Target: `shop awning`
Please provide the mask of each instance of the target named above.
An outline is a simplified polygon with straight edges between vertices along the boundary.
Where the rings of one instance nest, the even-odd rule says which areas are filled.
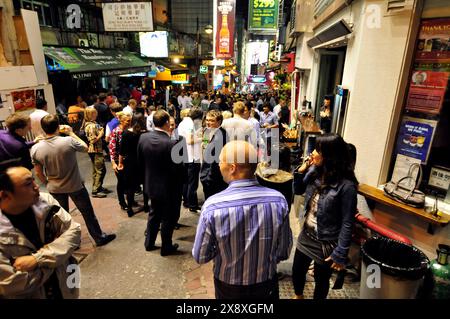
[[[80,48],[58,47],[44,46],[44,53],[46,57],[47,68],[49,72],[56,71],[67,71],[71,73],[73,77],[78,79],[89,78],[97,76],[103,76],[101,77],[116,75],[151,71],[151,64],[144,61],[135,54],[131,52],[122,50],[113,50],[90,48]]]

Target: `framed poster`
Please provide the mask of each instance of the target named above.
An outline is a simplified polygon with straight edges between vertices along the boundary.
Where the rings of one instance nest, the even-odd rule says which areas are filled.
[[[407,100],[405,108],[410,111],[419,112],[431,115],[438,115],[443,105],[445,95],[450,73],[450,18],[439,18],[437,19],[425,19],[421,21],[420,30],[417,42],[414,67],[411,76]]]
[[[429,151],[431,147],[437,125],[437,121],[432,120],[428,120],[406,116],[404,116],[400,126],[400,128],[396,144],[396,153],[421,160],[422,164],[426,164],[429,155]]]
[[[439,114],[444,102],[444,97],[446,92],[449,75],[449,72],[443,72],[414,70],[412,74],[406,106],[407,110],[419,112],[434,115]]]

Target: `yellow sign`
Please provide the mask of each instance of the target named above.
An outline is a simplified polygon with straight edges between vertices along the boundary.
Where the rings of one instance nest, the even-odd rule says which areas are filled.
[[[172,74],[172,82],[175,83],[184,84],[189,83],[188,76],[185,72],[184,74]]]

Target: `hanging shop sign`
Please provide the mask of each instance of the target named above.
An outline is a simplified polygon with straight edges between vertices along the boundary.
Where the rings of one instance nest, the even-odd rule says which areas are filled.
[[[278,27],[278,14],[279,0],[250,0],[249,5],[249,31],[276,31]]]
[[[437,124],[437,121],[410,117],[406,116],[402,120],[396,144],[396,153],[400,154],[420,160],[424,164],[426,164]]]
[[[235,14],[236,0],[214,0],[214,12],[215,20],[214,18],[215,41],[215,58],[222,59],[231,59],[234,54],[234,34],[235,18]]]
[[[442,107],[450,73],[450,18],[438,19],[426,19],[421,22],[420,31],[418,38],[417,48],[414,66],[410,81],[408,96],[406,104],[406,110],[413,111],[433,115],[439,114]]]
[[[207,74],[208,72],[208,66],[204,65],[201,65],[199,68],[200,75],[201,74]]]
[[[172,74],[172,83],[177,84],[187,84],[189,83],[189,79],[188,74],[184,73],[182,74]]]
[[[146,31],[153,31],[153,19],[152,2],[121,2],[119,3],[103,3],[103,18],[105,31],[115,32]]]

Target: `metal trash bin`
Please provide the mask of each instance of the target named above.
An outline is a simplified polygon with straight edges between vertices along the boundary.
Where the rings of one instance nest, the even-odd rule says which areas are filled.
[[[360,287],[360,299],[415,299],[418,295],[419,290],[423,284],[423,280],[430,267],[430,261],[422,251],[413,246],[405,244],[395,240],[383,237],[372,237],[365,242],[361,248],[362,258],[361,278]]]

